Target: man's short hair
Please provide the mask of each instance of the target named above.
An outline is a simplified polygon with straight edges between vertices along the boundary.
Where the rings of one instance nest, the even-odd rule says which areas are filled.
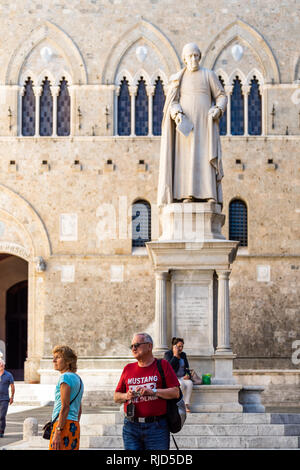
[[[153,341],[151,336],[147,333],[141,332],[137,333],[136,332],[133,336],[133,337],[138,336],[143,336],[145,342],[151,343],[153,346]]]
[[[5,363],[4,359],[0,358],[0,363],[2,363],[5,367]]]

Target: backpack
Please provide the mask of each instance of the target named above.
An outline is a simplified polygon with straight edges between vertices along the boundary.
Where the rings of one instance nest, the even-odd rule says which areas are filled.
[[[180,389],[180,394],[179,398],[165,400],[167,401],[167,421],[169,429],[171,433],[178,433],[182,428],[186,419],[186,408],[181,389]],[[161,363],[160,358],[157,362],[157,367],[162,379],[163,388],[167,388],[166,383],[164,372]]]

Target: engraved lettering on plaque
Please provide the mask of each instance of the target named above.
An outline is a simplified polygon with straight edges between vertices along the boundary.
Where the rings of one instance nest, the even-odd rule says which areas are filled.
[[[189,284],[177,284],[175,294],[175,320],[176,336],[183,337],[186,345],[186,350],[193,351],[193,353],[206,354],[210,345],[211,339],[210,335],[209,314],[210,307],[209,296],[209,285]]]
[[[206,328],[208,325],[208,311],[209,305],[208,288],[207,286],[191,285],[189,286],[186,285],[182,286],[177,286],[176,291],[176,322],[178,327],[191,327]]]

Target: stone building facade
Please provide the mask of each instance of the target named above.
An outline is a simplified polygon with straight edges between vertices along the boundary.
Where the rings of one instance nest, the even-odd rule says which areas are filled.
[[[229,239],[229,209],[231,201],[240,201],[246,210],[247,237],[239,251],[231,273],[231,336],[237,381],[292,389],[290,403],[294,403],[299,382],[300,311],[298,289],[300,274],[300,189],[299,182],[300,96],[299,5],[295,0],[240,2],[233,0],[202,1],[152,0],[80,0],[42,3],[34,0],[19,0],[0,6],[1,29],[0,112],[0,344],[8,365],[21,379],[25,362],[25,382],[52,382],[51,348],[60,342],[72,345],[79,354],[79,368],[91,388],[110,390],[130,354],[128,344],[133,333],[142,330],[153,332],[155,295],[153,270],[145,248],[132,243],[132,209],[139,200],[151,206],[151,232],[147,239],[157,239],[160,230],[156,202],[160,138],[157,132],[161,109],[158,93],[166,92],[169,76],[181,68],[181,48],[188,42],[197,42],[202,52],[201,65],[215,70],[222,81],[229,99],[226,121],[222,125],[224,211],[226,218],[223,234]],[[251,114],[251,106],[258,107],[258,113]],[[251,101],[252,90],[259,102]]]

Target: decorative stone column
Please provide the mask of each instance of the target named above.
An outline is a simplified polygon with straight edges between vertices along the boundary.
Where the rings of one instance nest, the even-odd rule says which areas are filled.
[[[118,100],[120,93],[121,88],[119,85],[115,85],[114,90],[114,126],[113,133],[114,135],[118,135]]]
[[[149,136],[153,136],[153,98],[155,91],[155,86],[149,86],[145,89],[147,89],[148,99],[148,134]]]
[[[43,87],[41,86],[34,86],[33,88],[35,96],[36,101],[35,114],[35,135],[37,138],[40,134],[40,97],[42,93]]]
[[[250,91],[251,87],[248,85],[244,85],[242,86],[242,90],[244,97],[244,135],[247,136],[249,135],[248,130],[248,98]]]
[[[231,271],[230,270],[226,271],[217,271],[218,281],[218,317],[217,340],[217,352],[231,353],[230,338],[230,315],[229,292],[229,279]]]
[[[224,87],[228,101],[227,102],[227,135],[231,135],[231,97],[233,89],[233,86],[231,85],[227,85]]]
[[[131,99],[131,136],[135,136],[135,104],[138,87],[136,86],[129,86],[129,91]]]
[[[217,384],[236,384],[236,381],[233,376],[233,360],[236,356],[232,352],[230,342],[230,313],[229,290],[229,279],[231,270],[216,270],[218,278],[218,310],[217,314],[218,318],[217,325],[217,348],[214,356],[215,366],[215,374],[212,383]]]
[[[60,88],[59,86],[52,86],[51,88],[53,100],[53,125],[52,136],[55,137],[57,136],[57,98],[59,94]]]
[[[169,273],[165,271],[155,271],[156,289],[155,316],[154,348],[155,353],[163,353],[169,349],[167,343],[167,330],[168,326],[167,317],[167,283],[169,280]]]
[[[69,87],[70,103],[70,136],[74,136],[76,133],[76,108],[77,110],[76,103],[76,88],[74,85],[70,85]]]
[[[22,110],[23,112],[22,105],[23,97],[25,93],[25,88],[24,86],[20,87],[22,86],[19,87],[18,102],[18,135],[21,136],[22,136]]]
[[[262,134],[260,135],[266,135],[267,131],[267,120],[268,116],[267,103],[267,99],[268,93],[267,95],[267,90],[266,86],[262,83],[260,83],[261,99],[262,120]]]

